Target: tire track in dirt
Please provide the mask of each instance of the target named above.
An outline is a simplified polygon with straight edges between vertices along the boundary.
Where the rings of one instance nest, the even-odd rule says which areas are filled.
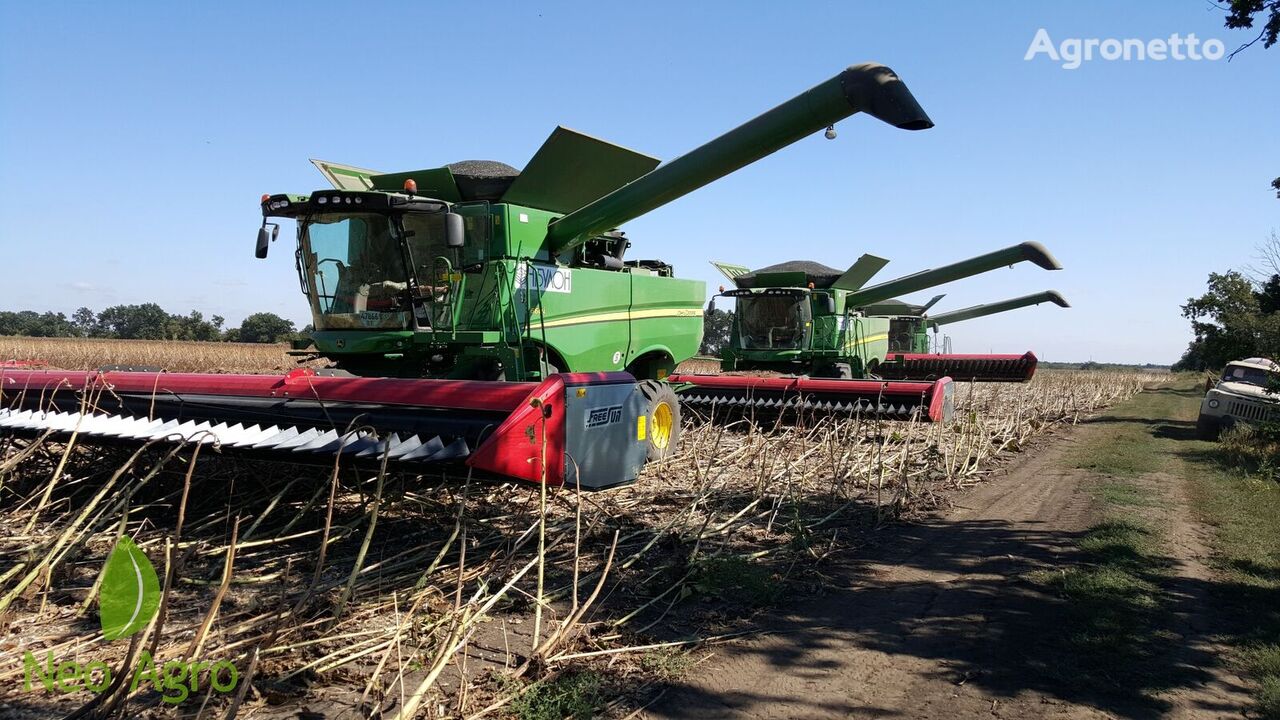
[[[1025,579],[1028,573],[1078,561],[1077,541],[1099,519],[1085,470],[1073,469],[1065,456],[1074,444],[1108,431],[1106,422],[1079,426],[1046,440],[1001,476],[958,496],[956,509],[943,516],[883,531],[834,574],[838,585],[821,597],[799,599],[760,624],[769,633],[715,649],[715,655],[646,711],[649,718],[723,717],[746,718],[891,717],[913,718],[1022,717],[1064,718],[1237,717],[1249,701],[1238,680],[1221,668],[1204,669],[1204,658],[1222,655],[1206,638],[1212,637],[1204,579],[1210,570],[1199,560],[1208,553],[1190,516],[1182,479],[1169,476],[1160,492],[1172,502],[1169,550],[1175,573],[1166,591],[1174,604],[1172,632],[1190,642],[1173,661],[1184,666],[1175,688],[1154,699],[1137,694],[1110,696],[1075,681],[1059,666],[1064,601]]]
[[[1171,704],[1167,716],[1178,720],[1196,718],[1241,718],[1253,703],[1244,680],[1229,668],[1220,664],[1205,666],[1196,660],[1208,656],[1222,656],[1224,648],[1214,640],[1234,630],[1220,616],[1210,611],[1218,602],[1213,593],[1214,573],[1206,561],[1211,554],[1207,538],[1208,528],[1192,517],[1190,495],[1186,473],[1171,474],[1159,473],[1145,476],[1141,482],[1169,502],[1160,516],[1164,522],[1165,538],[1164,553],[1173,564],[1173,573],[1164,588],[1166,597],[1170,600],[1172,619],[1168,630],[1176,636],[1177,651],[1168,660],[1189,676],[1194,675],[1197,681],[1170,690],[1163,697]]]
[[[1019,579],[1025,572],[1062,562],[1091,520],[1090,497],[1079,488],[1085,474],[1058,468],[1072,439],[1065,433],[1027,456],[1004,476],[964,493],[950,514],[877,533],[875,546],[866,548],[838,573],[843,585],[820,598],[802,600],[767,623],[772,634],[718,649],[685,687],[673,688],[648,714],[652,717],[694,717],[793,718],[802,717],[948,717],[996,714],[1000,716],[1105,717],[1103,713],[1048,712],[1068,708],[1052,699],[1019,691],[996,669],[999,656],[1018,652],[1018,646],[1059,602]]]

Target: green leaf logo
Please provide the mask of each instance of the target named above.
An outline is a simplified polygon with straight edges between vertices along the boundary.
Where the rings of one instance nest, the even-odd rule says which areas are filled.
[[[99,599],[99,614],[104,637],[109,641],[133,635],[145,627],[157,611],[160,599],[160,590],[156,571],[142,550],[128,537],[121,537],[110,554],[104,567]]]

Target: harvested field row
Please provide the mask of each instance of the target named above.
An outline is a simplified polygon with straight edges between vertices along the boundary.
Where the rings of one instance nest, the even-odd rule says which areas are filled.
[[[468,482],[466,478],[372,473],[343,466],[323,468],[250,462],[205,448],[142,452],[31,440],[0,440],[0,611],[5,655],[92,659],[120,665],[146,648],[157,661],[188,657],[230,661],[238,668],[246,695],[212,693],[203,678],[198,691],[125,685],[112,694],[9,693],[0,705],[20,718],[70,711],[88,701],[116,704],[117,713],[168,715],[166,696],[191,695],[181,707],[253,710],[254,717],[295,716],[298,705],[329,716],[471,716],[481,713],[563,717],[579,706],[621,715],[650,698],[654,684],[697,661],[683,650],[751,629],[751,616],[790,593],[819,587],[824,563],[889,519],[945,504],[947,491],[978,480],[1003,454],[1020,449],[1035,435],[1136,393],[1151,376],[1127,373],[1043,372],[1030,384],[958,386],[956,421],[947,425],[851,420],[767,433],[751,427],[687,426],[679,456],[647,467],[637,485],[597,495],[555,489],[544,500],[528,486]],[[166,590],[158,620],[130,641],[106,642],[95,619],[99,572],[115,540],[123,533],[134,538],[155,565]],[[24,667],[14,662],[0,667],[0,683],[21,688]]]

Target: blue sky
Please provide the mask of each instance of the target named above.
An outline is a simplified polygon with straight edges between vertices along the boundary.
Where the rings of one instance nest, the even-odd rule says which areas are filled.
[[[16,3],[0,3],[0,214],[4,219],[0,309],[60,310],[154,301],[171,311],[225,315],[231,323],[264,309],[307,323],[285,232],[268,261],[255,261],[251,247],[263,192],[307,192],[326,185],[308,157],[394,172],[480,157],[522,166],[557,123],[669,160],[859,61],[880,61],[899,72],[938,126],[926,132],[900,132],[860,114],[841,122],[835,142],[816,135],[627,225],[635,257],[663,257],[684,276],[722,282],[707,260],[722,259],[757,267],[788,259],[811,259],[842,268],[866,251],[890,258],[884,279],[1027,240],[1044,242],[1066,267],[1057,273],[1022,266],[951,284],[939,311],[1056,287],[1075,305],[1069,311],[1045,306],[956,325],[950,330],[956,352],[1035,350],[1044,359],[1167,363],[1177,359],[1190,335],[1177,306],[1203,289],[1207,272],[1246,265],[1258,243],[1280,225],[1280,202],[1266,186],[1280,171],[1280,48],[1253,47],[1231,61],[1089,62],[1071,71],[1046,58],[1022,59],[1040,27],[1056,41],[1069,38],[1162,38],[1174,33],[1221,39],[1229,51],[1253,35],[1223,28],[1221,11],[1204,0],[1125,3],[837,2],[754,3]]]

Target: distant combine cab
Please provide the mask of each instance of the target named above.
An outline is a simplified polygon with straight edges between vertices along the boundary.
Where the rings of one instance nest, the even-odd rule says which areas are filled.
[[[1197,422],[1197,435],[1203,439],[1212,440],[1217,438],[1222,430],[1233,427],[1239,423],[1280,422],[1280,396],[1270,385],[1280,371],[1280,365],[1267,358],[1249,358],[1230,363],[1225,367],[1222,375],[1207,392],[1202,402]]]

